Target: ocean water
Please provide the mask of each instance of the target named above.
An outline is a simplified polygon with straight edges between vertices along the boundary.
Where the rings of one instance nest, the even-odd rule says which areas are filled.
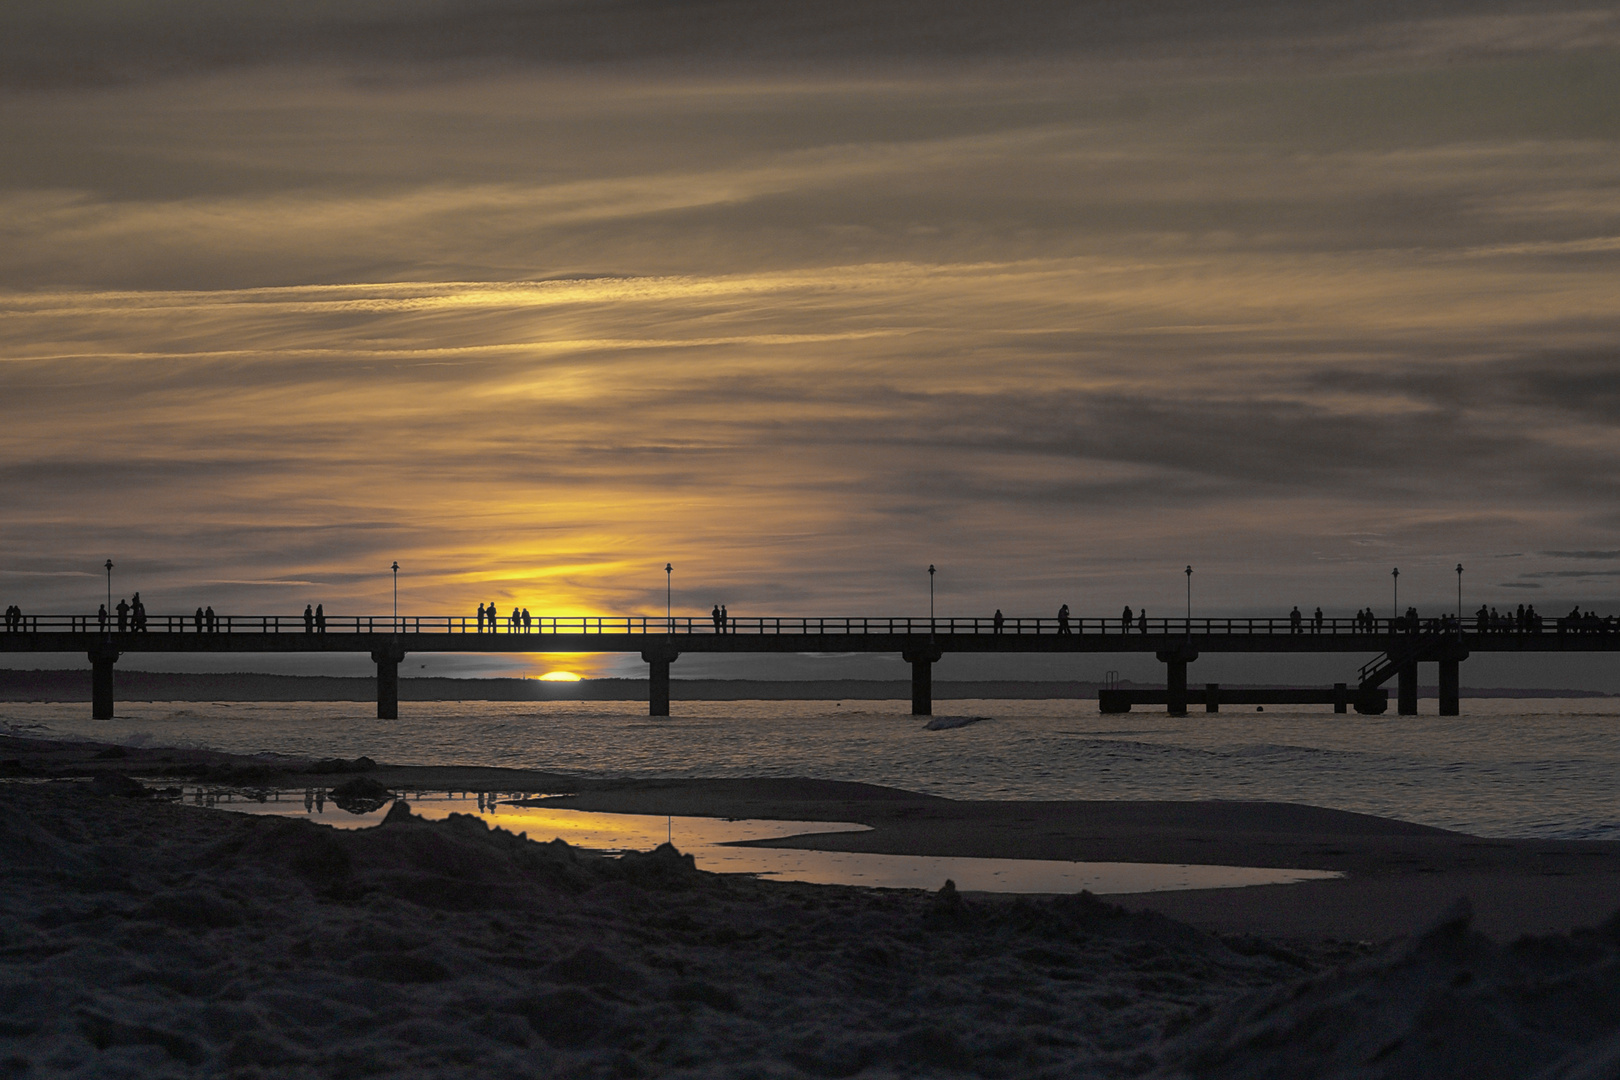
[[[1290,801],[1391,817],[1493,837],[1617,838],[1620,830],[1620,699],[1467,699],[1462,717],[1439,717],[1430,710],[1415,717],[1334,715],[1328,707],[1246,708],[1175,718],[1151,709],[1105,716],[1089,701],[953,701],[936,703],[937,715],[986,716],[981,722],[930,732],[904,702],[675,702],[672,717],[652,719],[634,702],[402,703],[399,721],[379,721],[366,703],[121,703],[114,721],[92,721],[88,704],[0,704],[0,720],[19,734],[318,757],[366,755],[388,763],[510,766],[594,776],[655,777],[799,776],[868,782],[960,799],[1214,799]]]

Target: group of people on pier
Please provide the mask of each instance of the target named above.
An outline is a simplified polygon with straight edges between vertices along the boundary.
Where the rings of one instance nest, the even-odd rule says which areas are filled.
[[[728,613],[725,605],[716,605],[713,609],[711,615],[716,634],[725,634],[730,632],[731,626]]]
[[[148,616],[138,591],[131,600],[120,599],[115,607],[117,631],[121,633],[126,631],[145,632],[148,628]],[[104,604],[99,606],[98,620],[101,631],[106,632],[109,627],[110,616],[107,608]]]
[[[307,604],[303,615],[306,633],[325,633],[327,628],[326,619],[324,612],[324,605],[317,605],[312,608]]]
[[[506,623],[508,633],[531,633],[533,625],[533,618],[527,608],[514,608],[509,616],[503,618],[495,604],[491,602],[486,605],[480,604],[477,610],[477,622],[478,632],[500,633],[502,621]]]
[[[9,605],[5,611],[5,628],[7,632],[18,632],[23,629],[24,617],[19,605]]]

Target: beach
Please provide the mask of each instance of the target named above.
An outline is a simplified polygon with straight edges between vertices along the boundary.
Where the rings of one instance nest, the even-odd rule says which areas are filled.
[[[1614,1051],[1601,1040],[1620,1023],[1620,922],[1620,845],[1605,841],[1489,840],[1386,819],[1281,803],[970,802],[860,784],[794,779],[630,780],[490,769],[309,761],[7,737],[0,746],[6,887],[4,1062],[14,1075],[465,1076],[581,1075],[890,1076],[1402,1075],[1573,1076]],[[353,831],[207,810],[151,796],[168,779],[295,788],[363,780],[393,790],[545,791],[585,810],[861,822],[871,829],[768,842],[895,853],[1200,862],[1342,870],[1345,878],[1297,885],[1117,896],[1018,897],[813,885],[702,873],[673,846],[617,859],[493,830],[472,814],[425,822],[398,802],[381,827]],[[1490,1039],[1463,1037],[1487,1018]]]

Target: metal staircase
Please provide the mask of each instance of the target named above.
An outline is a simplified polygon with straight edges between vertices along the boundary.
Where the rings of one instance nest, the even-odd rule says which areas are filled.
[[[1408,664],[1427,659],[1450,635],[1442,631],[1430,629],[1420,633],[1404,637],[1401,642],[1362,666],[1358,672],[1359,686],[1363,689],[1377,688]]]

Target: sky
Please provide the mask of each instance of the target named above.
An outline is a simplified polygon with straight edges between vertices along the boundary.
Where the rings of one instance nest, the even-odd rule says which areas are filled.
[[[28,612],[93,611],[111,557],[116,595],[140,590],[149,610],[386,613],[397,559],[402,611],[470,614],[482,601],[549,614],[661,612],[671,563],[674,607],[699,615],[722,601],[735,616],[926,614],[931,563],[940,615],[1181,613],[1190,564],[1194,615],[1387,612],[1399,566],[1401,607],[1452,610],[1461,563],[1465,606],[1620,609],[1620,12],[1597,3],[1425,0],[1397,5],[1230,0],[1003,4],[980,0],[532,0],[328,0],[251,6],[180,0],[13,0],[0,24],[0,591]],[[684,665],[683,673],[872,674],[881,660],[808,659],[747,667]],[[424,658],[416,673],[545,672],[553,661]],[[590,674],[637,674],[638,658],[571,658]],[[1033,663],[1013,673],[1095,678],[1097,661],[1063,669]],[[1620,674],[1589,664],[1569,677],[1620,689]]]

